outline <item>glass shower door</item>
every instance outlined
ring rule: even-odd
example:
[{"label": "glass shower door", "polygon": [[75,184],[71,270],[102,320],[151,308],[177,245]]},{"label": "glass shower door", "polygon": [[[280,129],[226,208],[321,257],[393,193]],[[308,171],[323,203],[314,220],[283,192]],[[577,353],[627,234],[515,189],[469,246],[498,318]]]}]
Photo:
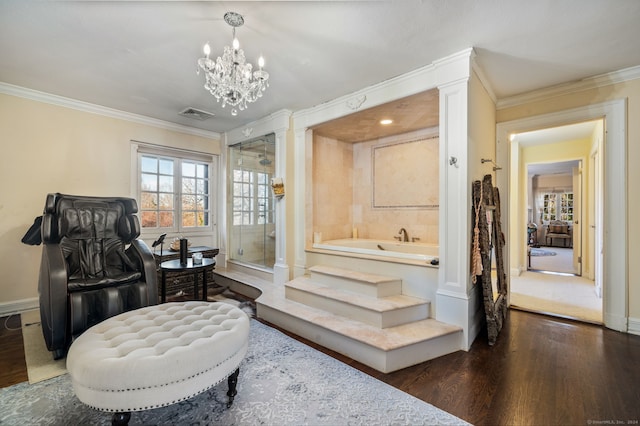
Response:
[{"label": "glass shower door", "polygon": [[275,262],[275,222],[274,199],[270,185],[271,180],[275,171],[275,138],[273,134],[231,146],[229,156],[229,189],[230,199],[228,216],[229,220],[229,250],[228,254],[229,260],[258,267],[262,269],[272,269]]}]

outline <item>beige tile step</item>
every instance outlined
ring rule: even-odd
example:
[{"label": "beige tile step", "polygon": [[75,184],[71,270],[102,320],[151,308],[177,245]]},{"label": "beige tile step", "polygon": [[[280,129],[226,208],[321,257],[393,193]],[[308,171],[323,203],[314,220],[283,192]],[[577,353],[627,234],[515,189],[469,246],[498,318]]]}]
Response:
[{"label": "beige tile step", "polygon": [[271,282],[243,272],[222,267],[215,267],[214,272],[215,284],[226,287],[235,292],[250,298],[255,299],[261,295],[264,289],[273,286]]},{"label": "beige tile step", "polygon": [[313,281],[308,277],[299,277],[285,284],[285,295],[287,299],[291,300],[338,315],[355,320],[380,328],[386,328],[429,318],[430,301],[403,295],[396,295],[377,298],[344,291],[330,287],[323,286]]},{"label": "beige tile step", "polygon": [[457,351],[462,348],[462,328],[432,319],[428,319],[383,329],[343,317],[287,299],[285,295],[284,287],[278,287],[265,292],[256,300],[258,317],[289,331],[351,358],[384,373],[391,372]]},{"label": "beige tile step", "polygon": [[342,290],[374,297],[383,297],[401,294],[402,281],[400,278],[367,273],[323,265],[316,265],[308,269],[312,280],[319,283],[324,286],[336,288]]}]

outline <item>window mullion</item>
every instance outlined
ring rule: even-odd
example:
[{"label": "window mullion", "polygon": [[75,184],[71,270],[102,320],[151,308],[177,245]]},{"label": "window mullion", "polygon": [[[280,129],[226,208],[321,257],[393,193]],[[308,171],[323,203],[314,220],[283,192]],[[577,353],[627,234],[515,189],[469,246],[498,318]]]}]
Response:
[{"label": "window mullion", "polygon": [[176,159],[174,169],[174,226],[177,232],[182,232],[182,166],[182,159]]},{"label": "window mullion", "polygon": [[252,171],[252,196],[253,218],[253,224],[256,225],[259,223],[259,219],[258,186],[258,179],[257,172]]}]

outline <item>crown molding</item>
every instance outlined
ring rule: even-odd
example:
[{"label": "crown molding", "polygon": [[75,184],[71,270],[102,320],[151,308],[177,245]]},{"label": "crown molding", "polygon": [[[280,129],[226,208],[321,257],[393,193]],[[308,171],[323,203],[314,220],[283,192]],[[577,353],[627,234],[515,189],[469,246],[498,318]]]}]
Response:
[{"label": "crown molding", "polygon": [[293,117],[296,128],[308,128],[323,122],[350,114],[354,112],[353,106],[357,105],[357,109],[366,109],[432,89],[443,87],[461,80],[468,80],[470,73],[470,62],[474,54],[473,48],[468,48],[443,58],[417,69],[364,88],[310,108],[293,112]]},{"label": "crown molding", "polygon": [[472,68],[488,95],[495,105],[497,102],[497,97],[494,92],[492,87],[489,82],[489,81],[481,67],[479,66],[475,60],[475,55],[474,55],[471,62]]},{"label": "crown molding", "polygon": [[148,117],[77,100],[30,89],[2,82],[0,82],[0,93],[72,109],[80,111],[122,120],[186,134],[220,140],[221,138],[220,133],[195,128]]},{"label": "crown molding", "polygon": [[556,85],[541,89],[517,95],[499,99],[496,105],[497,110],[504,109],[520,105],[543,100],[553,97],[561,96],[620,83],[640,78],[640,66],[635,66],[616,71],[582,79],[577,81]]},{"label": "crown molding", "polygon": [[289,128],[292,111],[286,109],[282,109],[255,121],[245,124],[240,127],[230,130],[225,133],[225,145],[230,145],[248,140],[254,137],[264,136],[269,133],[286,132]]}]

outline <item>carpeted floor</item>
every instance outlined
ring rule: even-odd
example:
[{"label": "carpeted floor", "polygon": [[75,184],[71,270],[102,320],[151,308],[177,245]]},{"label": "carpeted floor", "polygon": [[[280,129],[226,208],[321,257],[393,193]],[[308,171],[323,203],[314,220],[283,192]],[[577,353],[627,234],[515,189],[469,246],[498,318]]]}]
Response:
[{"label": "carpeted floor", "polygon": [[65,359],[53,360],[51,352],[47,351],[42,331],[40,320],[40,315],[38,310],[31,310],[21,314],[22,329],[26,364],[29,381],[32,384],[55,377],[66,373],[66,366]]},{"label": "carpeted floor", "polygon": [[[573,249],[560,247],[531,248],[530,268],[519,276],[511,275],[510,298],[510,304],[515,307],[530,311],[550,314],[598,324],[602,324],[602,299],[596,296],[594,281],[578,276],[572,275],[579,272],[574,269],[573,260]],[[557,272],[561,274],[551,274],[542,272]]]},{"label": "carpeted floor", "polygon": [[577,273],[573,264],[573,249],[569,248],[553,247],[544,247],[540,248],[532,248],[529,270],[538,270],[551,271],[565,273]]},{"label": "carpeted floor", "polygon": [[[134,413],[130,424],[199,424],[232,425],[410,425],[467,424],[462,420],[392,387],[291,338],[257,321],[252,319],[249,350],[240,368],[237,396],[231,409],[226,408],[226,381],[187,401],[167,407]],[[35,384],[23,383],[0,390],[0,425],[60,425],[109,424],[112,415],[90,409],[76,399],[67,373]]]},{"label": "carpeted floor", "polygon": [[602,323],[602,299],[597,297],[593,281],[578,276],[561,276],[527,271],[518,276],[511,276],[510,287],[511,291],[510,298],[511,305],[530,311],[548,313],[560,316],[567,317],[598,324]]}]

